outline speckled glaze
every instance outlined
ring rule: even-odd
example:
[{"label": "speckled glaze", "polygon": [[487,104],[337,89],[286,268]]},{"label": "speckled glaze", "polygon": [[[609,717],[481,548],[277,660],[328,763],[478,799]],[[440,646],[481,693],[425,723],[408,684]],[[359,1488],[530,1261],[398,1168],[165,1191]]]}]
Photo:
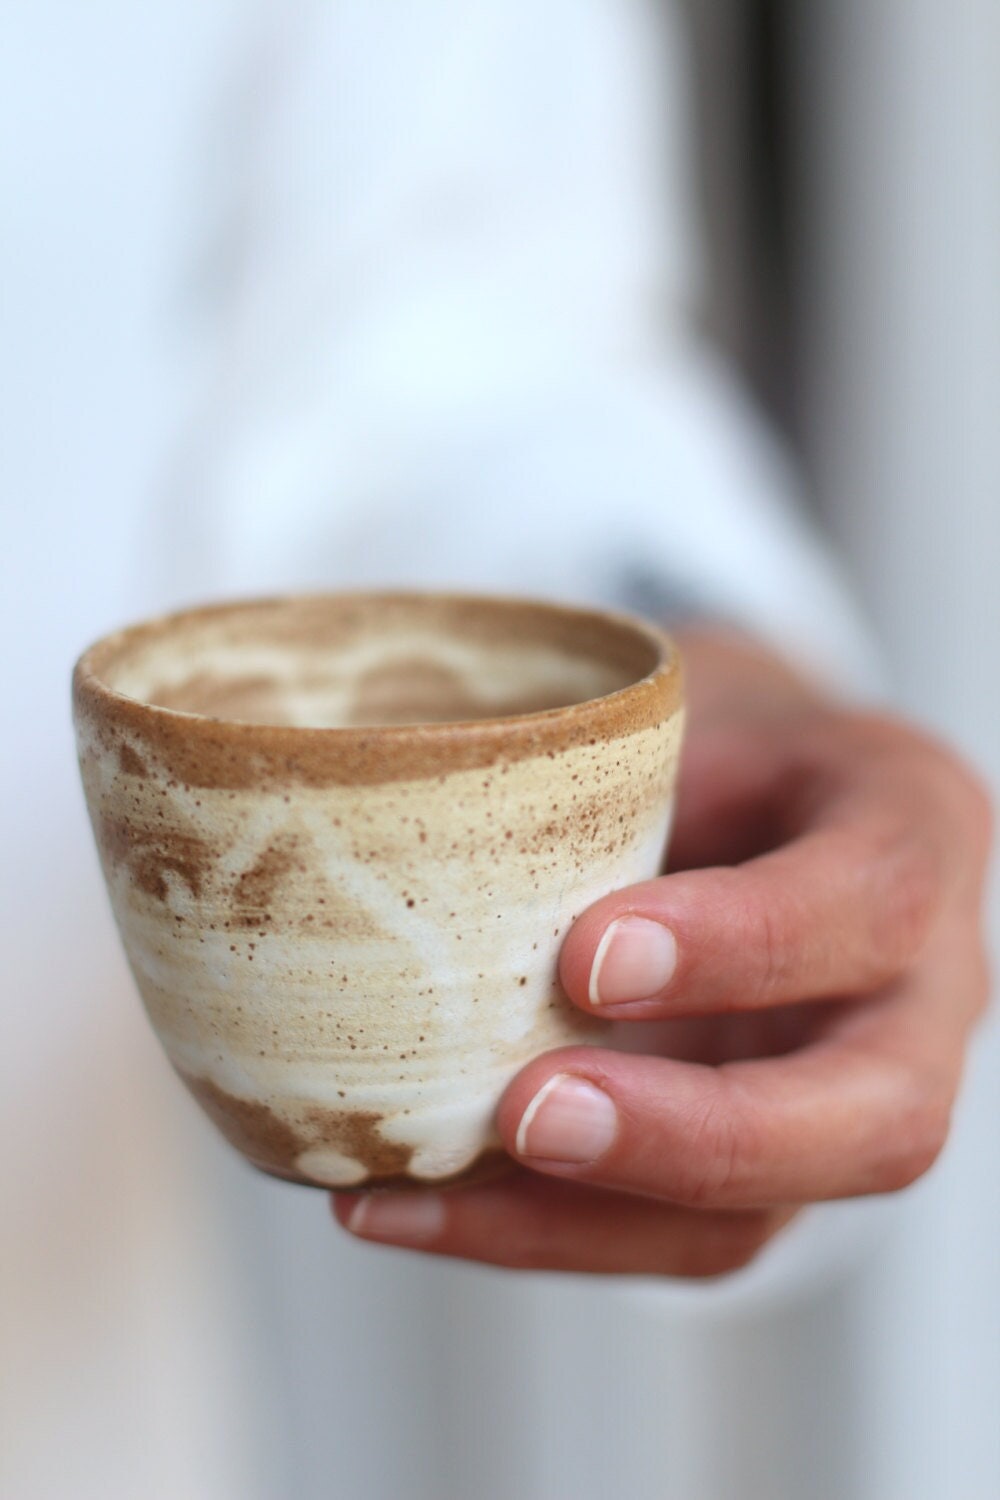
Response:
[{"label": "speckled glaze", "polygon": [[328,1188],[469,1181],[502,1161],[492,1116],[503,1089],[526,1060],[557,1045],[601,1040],[605,1027],[574,1010],[557,984],[557,950],[575,916],[606,891],[655,874],[664,856],[682,725],[680,667],[669,639],[637,619],[512,600],[396,594],[289,598],[189,611],[111,635],[83,654],[74,673],[74,714],[83,784],[115,915],[145,1007],[172,1064],[222,1132],[257,1167],[284,1178]]}]

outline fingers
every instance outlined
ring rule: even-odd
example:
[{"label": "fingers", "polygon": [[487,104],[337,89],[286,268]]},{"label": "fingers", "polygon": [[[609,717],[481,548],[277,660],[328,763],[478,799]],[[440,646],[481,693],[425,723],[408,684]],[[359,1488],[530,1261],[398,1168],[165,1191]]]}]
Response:
[{"label": "fingers", "polygon": [[[839,1009],[823,1038],[797,1053],[711,1068],[667,1059],[575,1048],[548,1055],[528,1065],[508,1089],[497,1119],[506,1147],[520,1162],[542,1173],[660,1198],[685,1207],[734,1210],[892,1191],[907,1186],[929,1168],[943,1147],[962,1063],[969,1016],[954,1017],[938,1003],[937,976],[920,992],[905,984],[862,1006]],[[956,999],[956,1011],[970,1009],[973,1001]]]},{"label": "fingers", "polygon": [[762,1008],[801,1000],[868,992],[899,973],[919,955],[938,909],[942,867],[934,852],[906,833],[886,833],[882,819],[876,824],[858,823],[815,831],[777,851],[738,867],[693,871],[649,881],[603,898],[578,919],[564,945],[559,970],[566,991],[578,1005],[595,1013],[638,1019]]},{"label": "fingers", "polygon": [[594,1273],[710,1277],[732,1272],[748,1264],[765,1244],[795,1213],[791,1208],[765,1212],[696,1212],[639,1198],[631,1198],[524,1174],[499,1183],[444,1193],[373,1194],[362,1197],[339,1196],[333,1203],[338,1222],[362,1238],[510,1268]]},{"label": "fingers", "polygon": [[561,953],[560,976],[569,997],[584,1009],[626,1020],[756,1009],[798,1001],[871,992],[915,963],[942,912],[977,902],[988,820],[982,796],[942,754],[894,730],[883,732],[877,746],[844,730],[824,763],[813,746],[810,771],[798,775],[795,793],[787,795],[794,829],[772,827],[774,839],[788,842],[740,865],[682,871],[611,893],[583,913],[572,927]]},{"label": "fingers", "polygon": [[[945,1025],[934,991],[943,976],[940,964],[924,989],[899,986],[862,1006],[838,1009],[827,1036],[803,1052],[780,1058],[715,1068],[576,1048],[539,1058],[519,1075],[502,1100],[497,1120],[507,1147],[528,1171],[506,1181],[445,1193],[342,1195],[335,1204],[338,1220],[361,1238],[509,1267],[682,1276],[717,1276],[747,1263],[790,1216],[795,1202],[901,1189],[927,1169],[942,1148],[961,1062],[965,1022]],[[975,999],[963,998],[956,1010],[980,1010],[986,981],[980,957],[973,966]]]},{"label": "fingers", "polygon": [[869,993],[914,965],[940,917],[957,913],[977,919],[990,840],[990,800],[969,769],[945,749],[886,719],[828,715],[796,733],[767,732],[715,733],[712,750],[697,754],[686,770],[686,862],[705,864],[695,856],[752,840],[764,853],[741,864],[689,869],[607,895],[579,917],[564,943],[560,976],[569,997],[584,1009],[626,1020],[763,1008],[803,1000]]}]

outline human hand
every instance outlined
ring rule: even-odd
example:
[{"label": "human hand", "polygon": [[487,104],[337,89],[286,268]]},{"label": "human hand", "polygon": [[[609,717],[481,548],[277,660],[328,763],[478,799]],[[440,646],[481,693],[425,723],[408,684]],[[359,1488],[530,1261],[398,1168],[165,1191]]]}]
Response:
[{"label": "human hand", "polygon": [[831,702],[763,650],[719,631],[684,638],[691,714],[669,874],[606,896],[579,917],[563,945],[559,971],[567,994],[582,1010],[616,1021],[613,1043],[642,1051],[571,1047],[537,1057],[509,1084],[498,1110],[499,1133],[519,1169],[502,1180],[443,1193],[336,1195],[337,1220],[363,1238],[507,1267],[700,1277],[743,1267],[804,1203],[902,1189],[928,1170],[944,1145],[970,1033],[987,1002],[988,980],[980,913],[990,827],[989,798],[955,755],[905,723]]}]

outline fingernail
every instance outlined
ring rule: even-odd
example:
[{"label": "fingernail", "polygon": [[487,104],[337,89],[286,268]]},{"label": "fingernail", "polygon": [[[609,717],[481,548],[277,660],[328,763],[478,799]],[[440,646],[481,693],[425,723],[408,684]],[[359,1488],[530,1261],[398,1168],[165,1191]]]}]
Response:
[{"label": "fingernail", "polygon": [[639,917],[627,917],[614,922],[606,929],[595,954],[589,985],[589,1000],[592,1005],[610,1005],[651,998],[668,984],[676,968],[677,946],[673,933],[665,925]]},{"label": "fingernail", "polygon": [[421,1191],[412,1193],[373,1193],[360,1198],[347,1220],[346,1227],[352,1234],[366,1239],[383,1240],[416,1246],[428,1243],[438,1237],[444,1229],[445,1209],[439,1193]]},{"label": "fingernail", "polygon": [[617,1112],[613,1099],[586,1080],[559,1073],[550,1078],[529,1103],[521,1119],[516,1136],[516,1151],[523,1156],[579,1164],[596,1160],[612,1145],[617,1131]]}]

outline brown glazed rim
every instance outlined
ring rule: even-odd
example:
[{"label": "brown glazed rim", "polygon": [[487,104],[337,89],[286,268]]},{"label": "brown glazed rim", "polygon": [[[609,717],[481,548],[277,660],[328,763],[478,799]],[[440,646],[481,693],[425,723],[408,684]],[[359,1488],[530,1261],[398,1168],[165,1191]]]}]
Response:
[{"label": "brown glazed rim", "polygon": [[[232,789],[287,784],[316,786],[366,784],[441,776],[460,770],[519,760],[629,735],[662,723],[681,707],[683,687],[680,656],[672,639],[655,625],[625,612],[589,609],[514,596],[407,590],[377,590],[300,594],[236,600],[180,610],[118,630],[93,643],[79,658],[73,672],[74,716],[93,723],[105,748],[140,745],[170,777],[185,785]],[[369,605],[379,602],[475,609],[483,606],[535,612],[592,630],[611,625],[654,650],[655,664],[646,675],[607,695],[569,705],[523,714],[481,719],[384,726],[281,726],[218,718],[145,702],[113,689],[101,675],[122,651],[150,636],[166,634],[180,624],[230,614],[290,606]]]}]

